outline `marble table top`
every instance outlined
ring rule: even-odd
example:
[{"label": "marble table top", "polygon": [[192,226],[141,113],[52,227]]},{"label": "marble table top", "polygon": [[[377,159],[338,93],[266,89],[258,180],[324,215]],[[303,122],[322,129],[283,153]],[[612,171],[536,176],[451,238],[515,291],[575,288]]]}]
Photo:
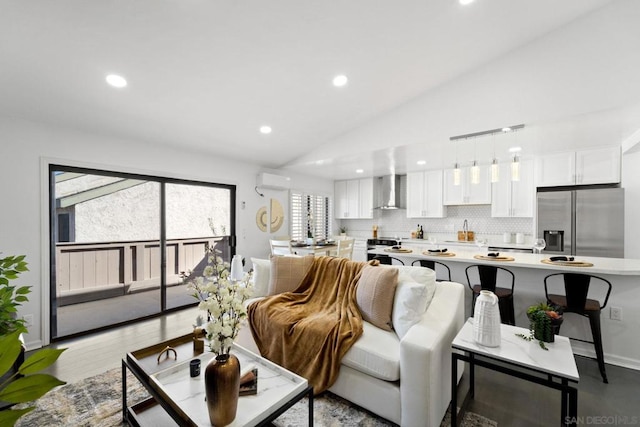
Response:
[{"label": "marble table top", "polygon": [[[307,380],[234,343],[232,353],[239,359],[242,372],[251,365],[258,368],[258,391],[256,395],[241,396],[238,401],[238,406],[236,418],[230,426],[250,426],[257,425],[300,393],[306,390],[308,386]],[[205,399],[204,376],[205,367],[214,356],[212,352],[206,352],[197,357],[201,360],[201,374],[193,379],[189,374],[189,360],[175,365],[163,371],[158,372],[150,376],[153,385],[163,391],[196,425],[211,427]]]},{"label": "marble table top", "polygon": [[452,343],[453,348],[466,351],[500,360],[577,382],[580,380],[569,338],[562,336],[556,335],[554,343],[544,343],[548,350],[542,349],[537,340],[528,341],[515,335],[520,334],[529,335],[529,330],[524,328],[509,325],[501,324],[501,345],[497,347],[484,347],[473,340],[473,318],[469,318]]}]

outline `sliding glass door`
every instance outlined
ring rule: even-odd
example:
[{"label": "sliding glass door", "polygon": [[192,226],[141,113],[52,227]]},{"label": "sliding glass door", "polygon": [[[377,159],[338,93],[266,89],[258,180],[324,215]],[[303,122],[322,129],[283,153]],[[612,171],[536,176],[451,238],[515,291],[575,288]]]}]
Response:
[{"label": "sliding glass door", "polygon": [[51,277],[51,336],[54,340],[133,321],[194,304],[195,300],[187,292],[180,276],[182,272],[198,270],[205,260],[204,254],[212,244],[228,261],[235,251],[235,186],[229,186],[52,165],[50,169]]},{"label": "sliding glass door", "polygon": [[224,188],[190,184],[167,183],[166,188],[166,222],[167,308],[175,308],[195,302],[194,298],[185,291],[180,276],[184,273],[191,273],[191,277],[201,275],[207,261],[206,255],[208,247],[214,247],[225,260],[230,260],[231,254],[230,235],[232,228],[232,206],[235,206],[233,192],[230,188]]}]

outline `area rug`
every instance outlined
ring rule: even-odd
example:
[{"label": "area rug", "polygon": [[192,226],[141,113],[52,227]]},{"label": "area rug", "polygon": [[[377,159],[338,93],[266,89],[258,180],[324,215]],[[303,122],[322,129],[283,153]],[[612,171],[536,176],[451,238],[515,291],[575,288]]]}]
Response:
[{"label": "area rug", "polygon": [[[121,369],[117,368],[72,384],[68,384],[49,393],[36,402],[36,409],[19,420],[16,426],[61,426],[112,427],[125,425],[122,420]],[[314,398],[314,422],[316,426],[325,427],[359,426],[374,427],[394,426],[393,424],[330,393]],[[272,423],[278,427],[295,427],[307,425],[308,413],[308,406],[305,398]],[[127,378],[129,404],[140,401],[149,395],[130,372]],[[467,412],[462,423],[464,427],[490,427],[497,426],[496,422],[476,414]],[[448,413],[442,423],[442,426],[450,426]]]}]

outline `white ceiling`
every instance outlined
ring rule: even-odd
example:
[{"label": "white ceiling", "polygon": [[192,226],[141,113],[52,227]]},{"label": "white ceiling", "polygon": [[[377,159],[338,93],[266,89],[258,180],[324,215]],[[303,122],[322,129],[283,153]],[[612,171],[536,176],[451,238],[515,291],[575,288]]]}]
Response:
[{"label": "white ceiling", "polygon": [[[113,136],[175,146],[253,162],[268,168],[286,167],[309,173],[306,163],[298,160],[385,116],[418,97],[502,57],[610,3],[606,0],[480,0],[463,7],[455,0],[409,0],[400,2],[363,0],[338,1],[262,0],[110,0],[0,0],[0,115],[19,117]],[[393,156],[378,146],[350,161],[393,162]],[[106,85],[104,79],[108,73],[120,73],[128,79],[129,86],[118,91]],[[347,88],[333,88],[331,79],[342,72],[350,78]],[[270,125],[274,132],[266,137],[257,131],[262,124]],[[318,175],[335,173],[328,169]]]}]

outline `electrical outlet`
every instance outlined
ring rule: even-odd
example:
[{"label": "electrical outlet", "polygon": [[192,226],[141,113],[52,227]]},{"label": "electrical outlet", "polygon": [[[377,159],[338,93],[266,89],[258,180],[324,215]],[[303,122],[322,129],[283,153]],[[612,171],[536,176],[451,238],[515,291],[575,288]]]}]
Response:
[{"label": "electrical outlet", "polygon": [[27,329],[32,327],[34,322],[34,318],[33,314],[28,314],[24,316],[25,326]]},{"label": "electrical outlet", "polygon": [[622,309],[621,307],[612,307],[614,306],[610,307],[610,319],[613,320],[622,321],[623,314]]}]

